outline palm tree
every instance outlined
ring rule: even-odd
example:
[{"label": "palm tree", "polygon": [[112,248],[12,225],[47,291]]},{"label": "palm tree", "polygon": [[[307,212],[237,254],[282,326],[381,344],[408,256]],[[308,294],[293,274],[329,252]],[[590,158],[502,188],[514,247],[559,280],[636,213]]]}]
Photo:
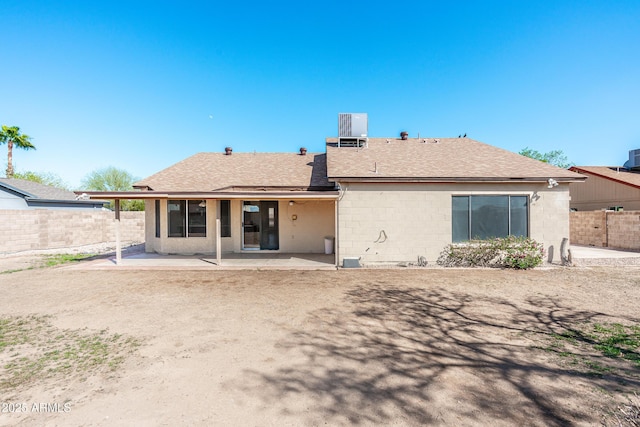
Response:
[{"label": "palm tree", "polygon": [[14,145],[18,148],[25,149],[23,150],[35,149],[35,146],[31,142],[31,138],[25,134],[21,134],[17,126],[10,127],[2,124],[2,129],[0,132],[0,144],[8,143],[8,162],[6,172],[6,177],[9,178],[13,177],[14,171],[12,161],[12,153]]}]

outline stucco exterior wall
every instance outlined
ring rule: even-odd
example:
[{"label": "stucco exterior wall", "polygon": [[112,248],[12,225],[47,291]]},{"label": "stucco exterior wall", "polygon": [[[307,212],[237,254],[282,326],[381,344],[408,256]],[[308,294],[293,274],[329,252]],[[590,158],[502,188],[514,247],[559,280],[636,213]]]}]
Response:
[{"label": "stucco exterior wall", "polygon": [[[335,201],[305,200],[295,201],[292,206],[286,201],[279,202],[280,218],[280,247],[282,252],[301,253],[324,253],[324,236],[335,236]],[[292,219],[293,215],[297,216],[296,220]]]},{"label": "stucco exterior wall", "polygon": [[[146,216],[145,247],[145,252],[155,252],[163,254],[215,254],[216,231],[215,229],[217,212],[217,202],[214,200],[207,200],[206,213],[207,211],[206,220],[207,230],[206,237],[168,237],[168,229],[167,200],[160,200],[160,238],[155,236],[155,200],[145,200],[145,207]],[[223,250],[225,246],[225,242],[223,242]]]},{"label": "stucco exterior wall", "polygon": [[419,256],[424,256],[430,263],[434,263],[445,246],[452,242],[452,195],[525,195],[529,197],[529,236],[543,244],[547,253],[551,252],[553,260],[558,260],[561,240],[569,237],[569,188],[565,183],[549,190],[545,184],[433,184],[407,183],[346,183],[342,182],[343,194],[338,204],[338,222],[339,264],[346,257],[360,258],[362,263],[391,262],[415,262]]},{"label": "stucco exterior wall", "polygon": [[583,172],[580,173],[589,176],[585,182],[570,184],[571,201],[570,206],[579,211],[588,211],[606,209],[615,206],[621,206],[626,210],[640,210],[640,189]]},{"label": "stucco exterior wall", "polygon": [[[0,253],[10,253],[31,250],[41,250],[80,246],[84,245],[115,241],[115,218],[113,212],[100,210],[58,210],[38,209],[36,210],[0,210]],[[140,242],[144,239],[145,221],[145,212],[121,212],[121,240],[125,242]]]},{"label": "stucco exterior wall", "polygon": [[0,189],[0,210],[15,210],[28,209],[28,206],[24,198]]},{"label": "stucco exterior wall", "polygon": [[[279,252],[288,253],[324,253],[324,236],[335,236],[335,206],[334,201],[318,200],[297,200],[291,206],[288,199],[279,201],[278,206],[279,232]],[[216,234],[217,200],[207,200],[207,237],[169,238],[167,230],[167,200],[160,200],[160,238],[155,238],[155,201],[147,200],[145,206],[147,227],[145,232],[146,240],[145,250],[149,252],[191,254],[215,254],[216,248]],[[222,253],[242,253],[242,200],[231,200],[231,237],[221,239]],[[298,216],[294,221],[293,215]]]}]

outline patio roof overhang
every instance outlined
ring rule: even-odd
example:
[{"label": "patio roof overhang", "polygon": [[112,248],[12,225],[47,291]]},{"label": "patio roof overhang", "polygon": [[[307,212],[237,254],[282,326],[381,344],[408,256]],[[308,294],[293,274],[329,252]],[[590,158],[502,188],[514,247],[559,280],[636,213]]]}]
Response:
[{"label": "patio roof overhang", "polygon": [[[225,200],[232,199],[255,200],[301,200],[338,200],[341,193],[337,190],[318,191],[299,189],[291,189],[287,191],[281,188],[280,191],[270,191],[266,187],[262,191],[252,188],[251,190],[239,191],[191,191],[173,192],[146,190],[138,191],[116,191],[112,192],[94,191],[76,191],[75,193],[84,198],[94,199],[115,199],[115,205],[114,212],[115,216],[116,252],[116,265],[121,265],[120,216],[120,200],[190,199],[221,199]],[[220,249],[221,245],[219,219],[216,219],[216,250],[218,266],[221,261]]]},{"label": "patio roof overhang", "polygon": [[210,192],[194,191],[169,192],[159,191],[119,191],[113,192],[91,191],[75,191],[79,195],[85,195],[91,199],[175,199],[260,199],[264,200],[275,199],[322,199],[333,200],[339,198],[339,193],[336,189],[332,191],[225,191]]}]

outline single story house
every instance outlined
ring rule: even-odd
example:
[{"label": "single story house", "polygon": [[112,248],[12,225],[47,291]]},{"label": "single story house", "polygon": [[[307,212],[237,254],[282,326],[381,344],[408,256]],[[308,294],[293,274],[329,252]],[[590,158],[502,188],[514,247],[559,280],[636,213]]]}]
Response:
[{"label": "single story house", "polygon": [[52,209],[71,209],[75,210],[80,209],[84,210],[89,209],[102,209],[107,202],[106,201],[85,199],[72,192],[52,186],[26,180],[13,178],[0,178],[0,210]]},{"label": "single story house", "polygon": [[640,210],[640,171],[617,166],[610,167],[604,166],[574,166],[569,169],[588,177],[588,180],[583,184],[570,184],[571,209],[579,211],[606,210]]},{"label": "single story house", "polygon": [[234,153],[229,146],[224,153],[199,153],[136,183],[137,193],[89,193],[102,198],[146,199],[146,251],[151,252],[185,254],[201,253],[222,256],[226,253],[273,252],[298,253],[323,253],[335,237],[335,264],[342,265],[345,258],[357,258],[363,263],[414,262],[421,256],[434,263],[446,245],[471,239],[514,235],[529,236],[541,243],[557,261],[562,240],[569,237],[569,184],[584,181],[585,176],[467,138],[410,138],[405,134],[400,138],[327,138],[325,153],[308,153],[302,148],[299,153]]}]

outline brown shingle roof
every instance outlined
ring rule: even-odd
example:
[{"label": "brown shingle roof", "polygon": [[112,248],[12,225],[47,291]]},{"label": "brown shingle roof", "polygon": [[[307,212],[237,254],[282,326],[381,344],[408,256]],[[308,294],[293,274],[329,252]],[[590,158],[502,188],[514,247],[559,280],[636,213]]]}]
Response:
[{"label": "brown shingle roof", "polygon": [[638,188],[640,188],[640,172],[627,170],[621,167],[595,166],[575,166],[570,168],[570,169],[579,173],[591,174],[594,175]]},{"label": "brown shingle roof", "polygon": [[156,191],[219,191],[252,188],[297,188],[305,190],[333,189],[326,177],[326,154],[311,154],[303,155],[291,153],[235,153],[228,155],[221,153],[198,153],[134,184],[136,188],[147,187]]},{"label": "brown shingle roof", "polygon": [[586,178],[573,172],[502,149],[467,138],[415,138],[404,140],[393,138],[369,138],[366,147],[360,148],[335,146],[336,139],[327,139],[328,175],[330,179],[350,178],[379,180],[383,179],[466,180],[495,180],[514,179],[545,180],[549,178],[565,181],[578,181]]}]

